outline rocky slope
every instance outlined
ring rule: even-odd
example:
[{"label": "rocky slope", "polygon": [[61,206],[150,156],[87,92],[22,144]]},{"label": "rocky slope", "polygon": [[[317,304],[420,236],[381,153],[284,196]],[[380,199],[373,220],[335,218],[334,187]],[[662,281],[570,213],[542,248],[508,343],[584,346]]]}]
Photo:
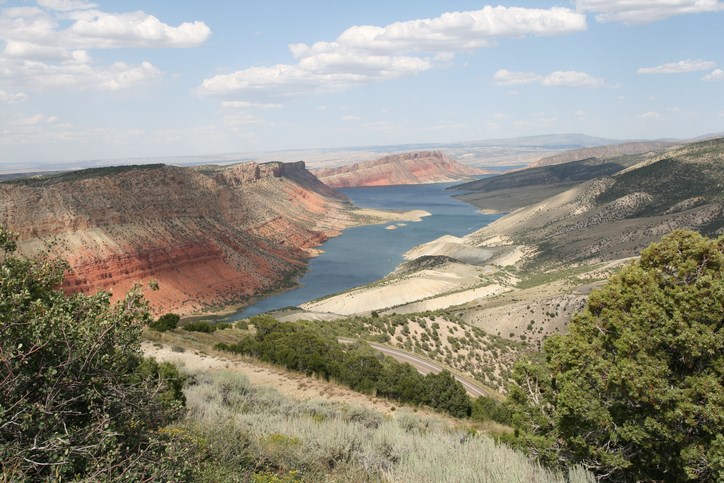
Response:
[{"label": "rocky slope", "polygon": [[386,156],[378,159],[335,168],[326,168],[313,170],[314,174],[327,185],[336,188],[359,186],[375,186],[431,183],[457,181],[479,174],[483,174],[487,172],[478,168],[466,166],[450,158],[439,151],[422,151]]},{"label": "rocky slope", "polygon": [[248,297],[288,285],[303,268],[313,248],[345,227],[355,224],[357,217],[347,199],[320,182],[306,170],[303,162],[291,163],[247,163],[224,167],[183,168],[161,165],[91,169],[43,178],[0,183],[0,223],[19,235],[19,250],[26,254],[36,254],[46,250],[69,261],[72,268],[64,283],[64,290],[92,293],[100,289],[110,290],[119,297],[137,281],[158,280],[161,290],[146,292],[155,312],[174,311],[185,314],[224,304],[244,302]]},{"label": "rocky slope", "polygon": [[663,142],[647,141],[645,142],[631,142],[604,146],[590,147],[570,150],[543,158],[531,164],[529,167],[537,167],[554,165],[587,159],[588,158],[606,158],[624,155],[642,154],[649,152],[659,152],[674,148],[680,145],[672,142]]},{"label": "rocky slope", "polygon": [[603,176],[609,176],[638,162],[639,158],[631,156],[620,156],[615,158],[607,159],[593,158],[559,164],[524,169],[492,177],[482,179],[447,188],[466,192],[457,197],[482,209],[487,212],[507,212],[536,203],[567,190],[583,182]]},{"label": "rocky slope", "polygon": [[634,256],[644,247],[674,229],[693,229],[708,234],[722,233],[724,227],[724,138],[689,145],[658,155],[639,155],[637,163],[614,174],[587,181],[540,202],[517,210],[467,238],[467,242],[480,246],[497,246],[503,241],[535,247],[538,253],[538,260],[556,263],[574,263],[611,260]]}]

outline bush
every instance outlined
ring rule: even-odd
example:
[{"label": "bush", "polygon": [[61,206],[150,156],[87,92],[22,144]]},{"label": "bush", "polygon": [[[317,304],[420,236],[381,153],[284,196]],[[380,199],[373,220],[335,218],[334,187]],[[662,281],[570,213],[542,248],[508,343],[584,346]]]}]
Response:
[{"label": "bush", "polygon": [[180,315],[172,313],[167,313],[158,318],[156,321],[149,324],[149,327],[153,330],[160,332],[164,332],[176,329],[180,320]]},{"label": "bush", "polygon": [[470,411],[470,401],[462,385],[447,371],[423,376],[408,364],[402,364],[373,350],[367,344],[344,345],[339,343],[335,337],[313,323],[303,322],[281,323],[269,316],[258,316],[250,318],[256,329],[256,334],[246,338],[234,345],[218,344],[216,349],[242,353],[256,357],[264,361],[282,365],[287,368],[326,379],[334,379],[357,391],[392,398],[404,402],[429,406],[457,417],[467,417]]},{"label": "bush", "polygon": [[545,344],[545,358],[518,363],[509,398],[520,443],[546,461],[578,462],[611,479],[621,481],[652,480],[683,481],[687,480],[724,481],[724,334],[724,236],[712,241],[693,232],[676,231],[643,251],[640,259],[610,279],[605,288],[593,292],[584,311],[571,319],[569,335],[551,337]]},{"label": "bush", "polygon": [[175,480],[183,477],[184,467],[177,458],[184,459],[182,448],[169,452],[170,444],[157,430],[177,418],[183,406],[182,378],[174,366],[143,358],[140,348],[140,331],[150,320],[148,308],[138,286],[130,291],[122,301],[111,305],[109,293],[100,292],[91,296],[79,294],[67,296],[59,289],[67,264],[57,260],[23,259],[12,255],[14,246],[4,230],[0,227],[0,248],[6,252],[0,263],[0,472],[7,481],[70,480]]},{"label": "bush", "polygon": [[471,418],[480,421],[489,421],[491,420],[506,425],[510,425],[512,421],[510,410],[504,403],[488,397],[480,396],[473,401],[471,409]]},{"label": "bush", "polygon": [[217,330],[216,325],[212,324],[207,321],[200,321],[196,322],[191,322],[181,327],[183,330],[191,332],[212,333]]}]

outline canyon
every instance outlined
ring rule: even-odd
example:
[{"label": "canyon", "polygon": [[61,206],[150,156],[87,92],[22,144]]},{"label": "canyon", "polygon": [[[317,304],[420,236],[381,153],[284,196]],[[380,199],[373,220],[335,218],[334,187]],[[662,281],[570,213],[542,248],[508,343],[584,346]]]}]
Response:
[{"label": "canyon", "polygon": [[375,160],[361,162],[339,167],[315,169],[311,171],[323,182],[332,188],[340,188],[360,186],[378,186],[435,183],[459,181],[478,175],[491,173],[490,171],[465,165],[447,156],[440,151],[420,151],[385,156]]},{"label": "canyon", "polygon": [[0,223],[16,234],[19,253],[29,256],[47,254],[67,260],[70,268],[62,286],[65,292],[94,293],[99,290],[110,291],[117,300],[137,283],[158,282],[159,290],[144,290],[154,312],[198,313],[232,304],[244,304],[250,297],[291,286],[318,245],[347,227],[364,223],[386,221],[385,213],[357,210],[348,199],[320,182],[307,170],[303,162],[287,163],[273,162],[261,164],[250,162],[228,166],[175,167],[161,164],[90,169],[0,183]]},{"label": "canyon", "polygon": [[529,168],[448,188],[465,192],[458,196],[482,210],[508,213],[480,229],[462,237],[444,236],[414,248],[405,254],[406,262],[380,281],[300,305],[300,311],[282,314],[284,320],[309,319],[329,320],[374,312],[387,316],[435,311],[453,314],[468,324],[510,340],[538,344],[548,335],[563,332],[570,317],[584,306],[589,294],[651,243],[674,230],[688,228],[714,237],[724,233],[724,139],[713,139],[672,148],[664,145],[659,151],[611,156]]}]

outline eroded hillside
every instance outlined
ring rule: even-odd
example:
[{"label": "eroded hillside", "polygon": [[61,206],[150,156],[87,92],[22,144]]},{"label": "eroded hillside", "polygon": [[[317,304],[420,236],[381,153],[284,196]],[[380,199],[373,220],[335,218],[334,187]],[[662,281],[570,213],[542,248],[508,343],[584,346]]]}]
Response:
[{"label": "eroded hillside", "polygon": [[422,151],[386,156],[378,159],[335,168],[326,168],[313,170],[314,174],[322,181],[329,186],[337,188],[357,186],[376,186],[432,183],[458,181],[479,174],[486,174],[484,170],[464,165],[450,158],[439,151]]},{"label": "eroded hillside", "polygon": [[299,163],[247,163],[224,167],[183,168],[161,165],[92,169],[48,177],[0,183],[0,223],[19,235],[19,248],[22,253],[35,254],[52,247],[52,253],[69,261],[72,269],[64,283],[65,290],[91,293],[103,288],[121,295],[137,281],[158,280],[161,290],[147,293],[155,311],[195,312],[209,307],[241,302],[250,296],[287,286],[303,268],[314,247],[359,220],[348,200],[320,182]]},{"label": "eroded hillside", "polygon": [[613,260],[637,255],[640,250],[663,235],[675,229],[693,229],[706,234],[720,233],[724,226],[724,139],[718,139],[693,144],[658,155],[639,155],[637,163],[610,176],[604,176],[577,185],[554,196],[516,211],[469,236],[467,242],[477,246],[499,246],[503,244],[525,245],[534,247],[538,254],[537,260],[555,264]]}]

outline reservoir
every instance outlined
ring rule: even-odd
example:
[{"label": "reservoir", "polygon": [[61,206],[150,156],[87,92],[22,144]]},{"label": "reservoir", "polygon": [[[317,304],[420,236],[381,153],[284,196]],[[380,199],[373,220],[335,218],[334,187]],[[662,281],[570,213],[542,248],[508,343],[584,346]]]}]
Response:
[{"label": "reservoir", "polygon": [[[402,262],[404,253],[417,245],[431,241],[443,235],[463,236],[483,227],[502,215],[480,214],[474,207],[451,196],[460,192],[445,191],[445,188],[458,183],[441,183],[437,184],[347,188],[338,190],[347,196],[359,207],[403,211],[419,209],[429,212],[432,216],[425,217],[419,222],[397,222],[379,225],[362,226],[346,229],[340,236],[329,240],[319,247],[323,252],[320,256],[310,259],[308,269],[300,280],[300,287],[262,299],[230,316],[230,321],[289,306],[296,306],[304,302],[340,292],[378,280],[391,272]],[[396,229],[387,229],[392,224]]]}]

